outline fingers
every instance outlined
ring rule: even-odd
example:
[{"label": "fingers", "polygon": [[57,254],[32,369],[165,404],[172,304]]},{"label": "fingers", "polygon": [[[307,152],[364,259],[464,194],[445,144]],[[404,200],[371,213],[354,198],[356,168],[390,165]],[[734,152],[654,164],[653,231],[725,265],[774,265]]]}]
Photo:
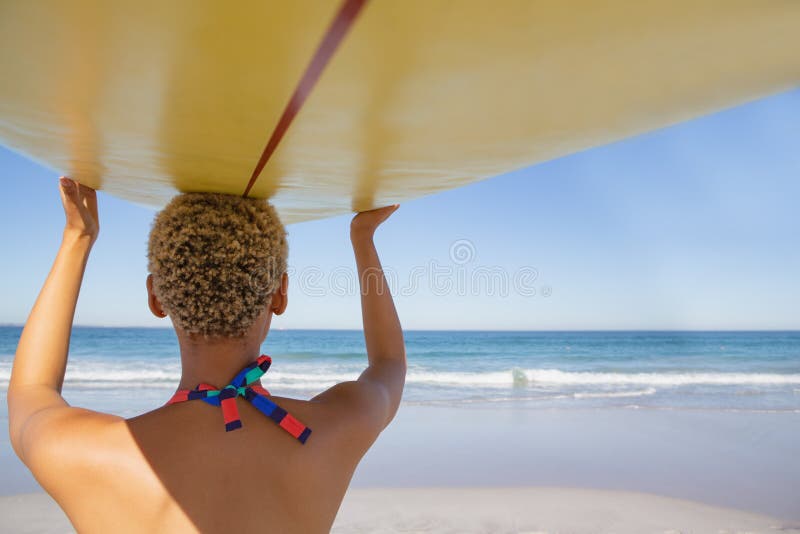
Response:
[{"label": "fingers", "polygon": [[67,195],[80,199],[86,206],[87,202],[96,201],[96,190],[67,177],[59,177],[59,182],[62,189]]},{"label": "fingers", "polygon": [[68,178],[64,177],[60,177],[59,182],[62,190],[67,196],[72,197],[77,193],[77,189],[74,181]]},{"label": "fingers", "polygon": [[379,226],[387,220],[398,208],[399,204],[388,205],[383,207],[357,213],[352,220],[350,225],[351,239],[367,236],[371,237]]},{"label": "fingers", "polygon": [[77,196],[77,189],[74,182],[67,178],[61,177],[59,181],[62,205],[67,216],[69,219],[69,213],[76,209],[78,201]]},{"label": "fingers", "polygon": [[67,189],[80,189],[83,194],[90,195],[96,195],[96,190],[79,182],[78,181],[62,175],[59,179],[60,184]]},{"label": "fingers", "polygon": [[387,206],[381,209],[380,216],[381,214],[381,222],[383,222],[387,219],[396,211],[399,206],[398,204],[394,204],[396,205]]},{"label": "fingers", "polygon": [[60,188],[63,193],[62,201],[66,204],[68,200],[77,207],[81,211],[87,210],[97,222],[98,216],[96,190],[67,177],[59,177]]},{"label": "fingers", "polygon": [[395,204],[387,206],[375,210],[377,215],[379,216],[382,222],[386,220],[390,216],[399,208],[399,204]]},{"label": "fingers", "polygon": [[383,210],[384,210],[390,213],[392,213],[398,209],[399,208],[399,204],[395,204],[387,206],[378,209]]},{"label": "fingers", "polygon": [[399,204],[395,204],[391,205],[385,206],[378,208],[376,208],[369,210],[358,212],[358,214],[366,214],[364,215],[372,214],[386,216],[388,216],[399,208]]},{"label": "fingers", "polygon": [[90,237],[92,244],[97,237],[99,230],[99,220],[97,216],[97,204],[96,191],[92,188],[66,177],[60,177],[59,181],[61,197],[66,218],[66,224],[65,231],[71,234]]},{"label": "fingers", "polygon": [[98,220],[97,198],[95,189],[89,187],[82,184],[78,184],[79,195],[82,203],[88,210],[94,219]]}]

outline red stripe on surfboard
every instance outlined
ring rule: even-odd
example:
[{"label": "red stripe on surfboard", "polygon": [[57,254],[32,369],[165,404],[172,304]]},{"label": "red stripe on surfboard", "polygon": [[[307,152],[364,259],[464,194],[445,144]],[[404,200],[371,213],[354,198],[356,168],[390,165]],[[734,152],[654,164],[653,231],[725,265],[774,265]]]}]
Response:
[{"label": "red stripe on surfboard", "polygon": [[243,193],[243,198],[247,196],[259,176],[310,93],[341,42],[348,32],[367,0],[344,0],[337,14],[333,20],[304,73],[282,114],[259,160]]}]

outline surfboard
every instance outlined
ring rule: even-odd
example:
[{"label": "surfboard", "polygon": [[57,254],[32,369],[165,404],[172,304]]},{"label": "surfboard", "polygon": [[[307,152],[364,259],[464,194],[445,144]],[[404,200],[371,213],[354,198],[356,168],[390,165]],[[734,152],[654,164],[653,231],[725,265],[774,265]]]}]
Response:
[{"label": "surfboard", "polygon": [[216,0],[0,0],[0,143],[51,168],[109,193],[143,205],[162,206],[178,191],[213,191],[271,198],[286,222],[304,221],[397,202],[462,185],[676,123],[800,85],[800,2],[793,0],[671,0],[667,2],[632,0],[457,0],[317,0],[220,2]]}]

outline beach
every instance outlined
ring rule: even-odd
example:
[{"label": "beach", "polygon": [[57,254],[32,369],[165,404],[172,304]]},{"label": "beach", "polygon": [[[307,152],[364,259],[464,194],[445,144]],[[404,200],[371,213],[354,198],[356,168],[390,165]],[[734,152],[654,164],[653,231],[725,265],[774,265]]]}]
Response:
[{"label": "beach", "polygon": [[[505,410],[492,407],[469,408],[402,406],[393,424],[381,436],[359,466],[333,532],[499,532],[800,532],[800,463],[795,460],[800,438],[800,414],[651,410],[616,408],[589,410]],[[15,495],[0,496],[1,532],[65,532],[69,523],[45,495],[35,493],[36,483],[17,470]],[[4,454],[2,472],[7,473],[8,462]],[[6,479],[3,491],[14,489]]]},{"label": "beach", "polygon": [[[610,532],[621,534],[642,534],[649,533],[674,534],[682,532],[735,533],[800,532],[800,524],[792,525],[766,516],[640,493],[543,487],[539,488],[434,488],[354,489],[348,492],[331,532],[340,534],[411,532],[450,533],[511,533],[540,534],[560,532],[587,534]],[[72,532],[71,526],[55,503],[45,494],[28,494],[0,498],[0,513],[5,519],[4,531],[23,534],[46,532],[59,533]],[[265,519],[265,532],[270,524]]]},{"label": "beach", "polygon": [[[800,466],[796,454],[800,438],[799,334],[608,335],[554,334],[543,336],[500,334],[409,333],[409,393],[397,415],[359,465],[334,527],[335,532],[800,532]],[[79,332],[74,336],[75,356],[68,369],[64,395],[71,402],[89,407],[104,405],[121,416],[156,407],[167,398],[174,368],[147,352],[169,351],[169,342],[158,345],[159,332],[119,357],[139,362],[100,377],[104,353],[112,351],[107,339],[125,337],[118,332]],[[362,363],[355,347],[359,333],[321,333],[281,333],[273,341],[274,368],[264,378],[276,394],[303,397],[326,381],[345,376]],[[70,526],[15,457],[4,433],[0,448],[0,532],[66,532]],[[439,346],[449,337],[450,354]],[[6,332],[7,346],[13,341],[13,332]],[[636,357],[641,351],[658,358]]]}]

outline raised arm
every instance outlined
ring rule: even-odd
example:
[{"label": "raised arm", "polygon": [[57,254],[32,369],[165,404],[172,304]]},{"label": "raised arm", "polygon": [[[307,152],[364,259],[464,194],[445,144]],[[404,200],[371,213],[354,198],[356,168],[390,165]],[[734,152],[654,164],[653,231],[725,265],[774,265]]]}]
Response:
[{"label": "raised arm", "polygon": [[66,218],[62,242],[50,272],[25,324],[17,348],[7,395],[9,419],[9,432],[13,449],[30,468],[32,447],[43,444],[46,436],[64,436],[62,423],[82,418],[89,412],[70,408],[60,395],[66,367],[71,329],[77,300],[88,256],[99,230],[95,190],[63,177],[60,183],[60,192]]},{"label": "raised arm", "polygon": [[386,424],[390,422],[398,409],[404,387],[406,371],[406,356],[402,330],[390,290],[383,271],[373,239],[376,228],[397,209],[398,205],[394,205],[357,214],[351,222],[351,240],[354,250],[360,287],[363,325],[369,366],[359,377],[359,382],[369,383],[377,386],[387,413]]},{"label": "raised arm", "polygon": [[405,349],[402,331],[389,287],[383,272],[373,239],[376,228],[397,209],[397,205],[359,213],[352,220],[350,231],[351,242],[354,250],[360,287],[363,325],[369,366],[356,381],[341,383],[314,398],[315,401],[333,404],[344,408],[345,413],[357,413],[366,433],[374,437],[387,426],[397,412],[405,383],[406,367]]}]

